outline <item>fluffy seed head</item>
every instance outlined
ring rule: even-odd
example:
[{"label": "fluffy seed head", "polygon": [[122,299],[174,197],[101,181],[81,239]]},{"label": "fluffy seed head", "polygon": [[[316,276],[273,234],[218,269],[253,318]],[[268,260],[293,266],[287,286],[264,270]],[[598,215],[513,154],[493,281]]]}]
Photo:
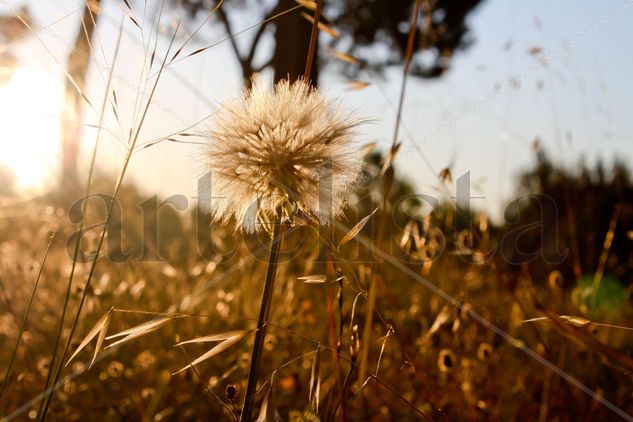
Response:
[{"label": "fluffy seed head", "polygon": [[211,173],[212,212],[216,219],[226,221],[233,217],[244,230],[251,232],[278,216],[290,221],[296,213],[303,213],[325,222],[340,214],[347,191],[358,175],[360,166],[360,155],[352,142],[355,130],[361,121],[341,111],[340,105],[330,102],[304,81],[290,83],[286,79],[276,84],[272,90],[258,82],[239,97],[227,102],[212,121],[209,138],[205,145],[204,165]]}]

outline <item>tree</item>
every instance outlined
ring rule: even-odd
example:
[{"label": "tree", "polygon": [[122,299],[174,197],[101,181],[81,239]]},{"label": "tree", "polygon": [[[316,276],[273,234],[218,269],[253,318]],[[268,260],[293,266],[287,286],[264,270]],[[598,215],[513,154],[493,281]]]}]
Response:
[{"label": "tree", "polygon": [[[366,70],[380,72],[387,67],[401,64],[408,36],[410,18],[415,0],[331,0],[325,2],[323,21],[341,33],[328,42],[330,46],[357,57],[359,62],[353,64],[347,63],[343,71],[351,76]],[[232,46],[240,64],[246,85],[254,73],[270,66],[274,69],[275,81],[289,76],[291,80],[300,77],[304,71],[310,36],[311,24],[299,10],[288,11],[299,5],[295,0],[277,0],[272,3],[260,0],[242,0],[223,3],[218,12],[218,19],[228,34],[234,34],[230,14],[264,9],[269,11],[260,15],[260,20],[265,22],[257,29],[246,54],[241,52],[239,41],[231,39]],[[473,41],[468,38],[467,16],[482,0],[424,0],[418,27],[418,36],[411,70],[413,75],[426,78],[436,78],[448,69],[455,52],[470,45]],[[215,6],[203,0],[173,0],[187,10],[192,17]],[[271,56],[259,63],[256,53],[266,32],[270,33],[275,41]],[[313,83],[317,83],[319,64],[327,64],[333,60],[318,60],[318,48],[312,72]],[[303,12],[310,12],[307,7]]]},{"label": "tree", "polygon": [[[379,71],[389,66],[398,65],[402,63],[406,47],[414,1],[410,0],[340,0],[333,2],[332,8],[337,17],[335,21],[338,27],[347,37],[351,38],[351,43],[344,37],[340,37],[336,45],[340,47],[347,44],[347,53],[361,59],[363,67]],[[411,66],[411,74],[422,78],[434,78],[440,76],[447,70],[456,51],[467,47],[473,42],[468,36],[467,16],[482,0],[422,0],[421,14],[418,20],[416,47]]]},{"label": "tree", "polygon": [[81,107],[84,101],[83,94],[85,90],[91,51],[91,39],[97,23],[100,0],[87,0],[83,9],[80,25],[72,49],[69,54],[67,66],[67,72],[70,77],[65,80],[65,88],[64,117],[61,123],[61,179],[63,188],[72,188],[76,186],[78,179],[77,168],[80,140],[80,125],[76,124],[81,114]]},{"label": "tree", "polygon": [[13,43],[22,39],[28,35],[28,30],[24,23],[30,24],[31,19],[27,7],[22,7],[16,14],[6,15],[0,15],[0,86],[8,83],[13,75],[15,69],[19,65],[18,60],[10,50]]},{"label": "tree", "polygon": [[[592,168],[581,162],[574,169],[567,169],[553,163],[543,151],[538,151],[536,165],[521,175],[518,195],[527,199],[518,202],[513,215],[513,224],[506,225],[505,231],[518,227],[528,227],[536,222],[542,222],[546,230],[557,230],[552,236],[544,235],[538,227],[533,230],[525,230],[523,235],[517,239],[516,249],[520,251],[568,251],[568,257],[561,263],[544,262],[542,253],[536,260],[523,262],[519,259],[515,264],[527,265],[534,280],[547,280],[550,271],[557,270],[561,272],[566,286],[574,286],[584,278],[593,278],[602,264],[604,275],[609,274],[627,286],[633,284],[633,271],[628,263],[633,259],[630,247],[630,233],[633,227],[633,184],[629,171],[623,163],[615,161],[608,172],[600,161]],[[555,211],[547,219],[539,202],[524,195],[541,195],[555,205]],[[605,239],[611,236],[611,241],[607,250]],[[601,264],[601,256],[605,254],[607,259]]]}]

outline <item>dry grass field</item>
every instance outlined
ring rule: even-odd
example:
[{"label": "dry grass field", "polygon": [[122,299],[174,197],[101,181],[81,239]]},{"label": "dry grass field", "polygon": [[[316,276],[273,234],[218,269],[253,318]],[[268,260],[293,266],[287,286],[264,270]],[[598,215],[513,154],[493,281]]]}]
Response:
[{"label": "dry grass field", "polygon": [[[174,25],[160,44],[154,23],[134,20],[144,2],[118,1],[125,25],[146,35],[147,63],[127,137],[121,172],[113,176],[101,169],[98,134],[91,159],[77,169],[62,167],[63,179],[35,198],[14,188],[10,171],[0,171],[0,416],[3,420],[116,421],[290,420],[294,421],[525,420],[534,421],[633,420],[633,184],[625,164],[563,166],[549,159],[544,148],[535,143],[533,165],[520,179],[506,181],[517,193],[502,221],[494,221],[485,210],[464,207],[449,167],[441,172],[425,195],[397,170],[404,146],[397,134],[412,61],[416,29],[432,2],[413,1],[406,15],[411,29],[404,38],[402,85],[393,139],[385,140],[387,148],[354,144],[355,131],[373,118],[346,109],[310,87],[322,0],[293,2],[312,20],[307,28],[305,72],[275,86],[258,83],[220,108],[201,128],[188,128],[155,142],[201,143],[201,169],[211,171],[211,184],[198,199],[224,197],[208,206],[148,195],[127,176],[137,150],[154,146],[140,135],[152,119],[152,97],[169,65],[197,54]],[[106,99],[87,98],[71,67],[66,73],[68,101],[120,118],[111,69],[105,73]],[[91,2],[85,15],[94,21],[100,2]],[[16,12],[17,20],[35,34],[34,23]],[[337,26],[325,19],[320,31],[330,34]],[[339,59],[352,63],[356,59],[339,52]],[[96,55],[95,46],[75,46]],[[223,13],[220,2],[210,13]]]}]

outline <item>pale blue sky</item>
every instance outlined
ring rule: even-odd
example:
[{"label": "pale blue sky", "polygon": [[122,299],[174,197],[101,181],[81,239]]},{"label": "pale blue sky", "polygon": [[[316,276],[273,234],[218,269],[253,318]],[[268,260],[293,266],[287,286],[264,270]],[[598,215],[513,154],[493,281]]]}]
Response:
[{"label": "pale blue sky", "polygon": [[[471,179],[480,188],[473,193],[487,198],[474,203],[498,216],[502,202],[512,194],[518,172],[533,162],[532,142],[537,136],[552,155],[570,165],[581,155],[593,161],[598,155],[609,161],[616,156],[632,164],[633,114],[633,15],[633,1],[615,0],[597,2],[588,0],[533,1],[487,0],[470,17],[474,46],[457,56],[451,70],[443,79],[428,81],[410,79],[403,116],[402,146],[398,167],[402,175],[414,182],[420,192],[433,193],[437,172],[452,163],[455,176],[471,170]],[[150,140],[177,131],[211,113],[219,101],[240,91],[240,72],[227,42],[173,66],[161,83],[140,141]],[[136,154],[129,174],[148,193],[195,195],[196,153],[195,146],[164,143]],[[377,119],[375,123],[364,129],[360,142],[376,141],[385,148],[390,144],[395,116],[391,103],[396,104],[402,70],[394,68],[380,84],[365,77],[372,85],[362,91],[348,91],[343,76],[325,71],[320,84],[329,95],[341,97],[361,114]],[[41,98],[29,111],[41,118],[23,131],[14,130],[12,140],[2,139],[0,161],[19,167],[55,170],[57,148],[53,140],[43,145],[41,133],[56,131],[55,105],[61,92],[53,87]],[[64,79],[52,55],[63,65],[77,28],[79,11],[38,34],[51,53],[35,38],[17,44],[15,50],[28,74],[40,75],[45,84],[54,85]],[[127,21],[120,56],[116,66],[114,86],[119,98],[124,131],[128,129],[143,54],[137,29]],[[115,0],[103,0],[103,18],[99,24],[99,33],[108,63],[113,53],[121,11]],[[37,21],[44,26],[79,8],[78,0],[42,1],[28,1]],[[124,149],[111,135],[104,138],[100,166],[115,172],[121,165]],[[106,74],[92,68],[88,95],[94,104],[100,104]],[[201,41],[190,46],[191,50],[224,37],[218,26],[201,34]],[[0,88],[0,109],[14,112],[10,95],[8,88]],[[527,51],[539,46],[548,57],[546,66],[535,66],[538,60]],[[496,85],[507,85],[512,78],[519,80],[518,86],[491,96]],[[94,140],[94,129],[85,129],[86,151]],[[120,130],[111,115],[105,124],[117,134]],[[95,124],[97,114],[88,110],[84,121]],[[567,51],[555,52],[568,40],[572,45]],[[247,15],[235,30],[252,22]],[[6,0],[9,5],[20,6],[24,1]],[[11,9],[2,0],[0,14]],[[94,61],[105,62],[99,49]],[[2,116],[18,125],[18,117]],[[33,186],[32,176],[22,184]],[[513,42],[510,49],[502,48],[509,40]]]}]

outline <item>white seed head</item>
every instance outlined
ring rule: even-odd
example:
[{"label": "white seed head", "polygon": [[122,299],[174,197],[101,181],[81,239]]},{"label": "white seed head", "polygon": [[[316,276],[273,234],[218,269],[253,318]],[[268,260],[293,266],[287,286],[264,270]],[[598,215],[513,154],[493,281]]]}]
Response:
[{"label": "white seed head", "polygon": [[289,221],[299,212],[316,217],[322,222],[327,222],[341,213],[347,190],[358,176],[361,156],[351,141],[361,120],[342,112],[339,104],[330,102],[304,81],[290,82],[284,79],[271,89],[261,83],[254,84],[253,88],[245,90],[242,96],[226,102],[212,121],[209,140],[205,143],[204,159],[206,170],[211,172],[211,210],[216,220],[228,221],[233,217],[244,230],[253,232],[267,222],[273,222],[277,216]]}]

